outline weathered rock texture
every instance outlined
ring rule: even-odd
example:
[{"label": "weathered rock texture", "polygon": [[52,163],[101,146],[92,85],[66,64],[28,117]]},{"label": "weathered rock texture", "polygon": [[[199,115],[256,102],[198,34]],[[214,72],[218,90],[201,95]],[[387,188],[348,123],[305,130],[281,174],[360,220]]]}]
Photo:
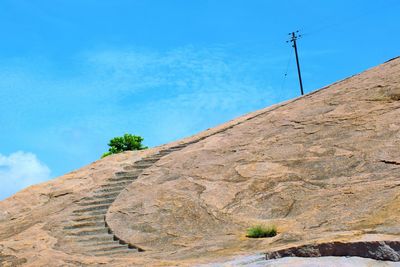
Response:
[{"label": "weathered rock texture", "polygon": [[[51,265],[55,266],[94,265],[104,264],[118,266],[147,265],[184,265],[212,261],[217,258],[259,251],[280,251],[292,247],[337,242],[400,241],[400,59],[395,59],[380,66],[297,99],[252,113],[174,144],[143,151],[126,153],[105,158],[82,169],[46,183],[29,188],[0,203],[0,260],[31,266]],[[270,223],[278,226],[278,236],[266,239],[249,239],[245,237],[245,229],[255,223]],[[129,249],[121,243],[144,251]],[[112,196],[105,192],[112,190]]]}]

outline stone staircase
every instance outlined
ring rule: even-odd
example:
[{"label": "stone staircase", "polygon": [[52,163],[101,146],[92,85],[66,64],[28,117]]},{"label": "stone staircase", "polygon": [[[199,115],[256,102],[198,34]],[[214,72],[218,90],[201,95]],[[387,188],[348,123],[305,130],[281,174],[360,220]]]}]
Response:
[{"label": "stone staircase", "polygon": [[109,179],[95,191],[91,197],[85,197],[78,202],[79,208],[75,209],[72,214],[72,219],[63,227],[64,233],[67,239],[79,248],[79,253],[97,256],[122,256],[128,253],[138,252],[142,251],[140,248],[127,244],[123,241],[118,239],[112,232],[104,219],[108,209],[123,189],[133,182],[141,173],[163,157],[171,153],[182,149],[189,145],[199,141],[199,140],[198,140],[174,146],[160,151],[156,154],[138,161],[131,165],[124,167],[123,171],[116,172],[114,177]]}]

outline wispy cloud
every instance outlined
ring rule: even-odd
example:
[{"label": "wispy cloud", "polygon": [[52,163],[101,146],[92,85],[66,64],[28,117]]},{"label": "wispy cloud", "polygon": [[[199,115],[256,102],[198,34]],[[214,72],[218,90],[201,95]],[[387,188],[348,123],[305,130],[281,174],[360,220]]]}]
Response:
[{"label": "wispy cloud", "polygon": [[116,123],[121,122],[136,127],[140,122],[144,123],[154,144],[184,136],[214,125],[246,112],[263,107],[276,101],[269,80],[265,78],[266,74],[261,75],[253,70],[261,65],[259,57],[238,57],[223,46],[219,46],[199,49],[189,46],[178,49],[162,52],[158,52],[132,49],[99,51],[86,54],[87,68],[95,69],[94,75],[104,81],[115,94],[109,97],[106,104]]},{"label": "wispy cloud", "polygon": [[39,160],[35,154],[26,152],[18,151],[7,156],[0,154],[0,178],[1,184],[0,195],[0,199],[6,198],[17,191],[22,189],[30,185],[45,181],[50,178],[50,169],[43,163]]}]

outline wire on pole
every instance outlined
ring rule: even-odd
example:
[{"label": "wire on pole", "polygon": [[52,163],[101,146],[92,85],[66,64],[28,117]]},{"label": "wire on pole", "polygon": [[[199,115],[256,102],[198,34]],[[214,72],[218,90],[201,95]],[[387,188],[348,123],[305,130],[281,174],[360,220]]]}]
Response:
[{"label": "wire on pole", "polygon": [[281,86],[281,92],[284,88],[287,77],[289,69],[289,65],[293,57],[293,54],[290,54],[290,56],[288,58],[285,71]]}]

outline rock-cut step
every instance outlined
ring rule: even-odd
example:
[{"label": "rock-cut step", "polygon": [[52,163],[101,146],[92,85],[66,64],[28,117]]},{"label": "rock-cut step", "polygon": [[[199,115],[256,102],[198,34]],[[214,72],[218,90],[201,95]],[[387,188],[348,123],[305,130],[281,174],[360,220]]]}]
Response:
[{"label": "rock-cut step", "polygon": [[94,239],[86,240],[85,246],[89,248],[92,247],[96,248],[119,244],[123,245],[125,245],[118,242],[112,238],[108,239],[102,239],[104,240],[98,239]]},{"label": "rock-cut step", "polygon": [[116,200],[115,199],[114,197],[104,197],[106,198],[96,199],[98,200],[83,201],[77,204],[80,206],[84,206],[82,207],[89,206],[98,205],[107,204],[109,205]]},{"label": "rock-cut step", "polygon": [[126,186],[120,186],[118,187],[106,188],[100,189],[96,192],[101,193],[114,193],[122,191],[125,187]]},{"label": "rock-cut step", "polygon": [[119,243],[113,236],[107,232],[106,234],[100,234],[93,236],[74,236],[72,237],[76,238],[76,242],[84,244],[85,248],[89,245],[91,244],[95,244],[105,242],[110,242]]},{"label": "rock-cut step", "polygon": [[114,198],[114,201],[117,196],[118,196],[120,192],[96,192],[92,197],[88,197],[84,199],[87,200],[94,200],[99,199]]},{"label": "rock-cut step", "polygon": [[121,180],[123,181],[119,180],[109,181],[108,183],[101,186],[102,188],[117,187],[121,187],[121,186],[125,187],[130,184],[132,183],[133,179],[128,179],[130,180]]},{"label": "rock-cut step", "polygon": [[136,249],[132,249],[128,248],[129,249],[119,250],[113,250],[109,251],[97,252],[92,253],[92,255],[97,256],[102,256],[117,257],[125,257],[130,255],[130,253],[140,252]]},{"label": "rock-cut step", "polygon": [[[123,170],[125,171],[119,171],[114,174],[116,178],[117,177],[138,177],[140,175],[141,171],[142,170],[138,171],[140,170],[133,171],[129,171]],[[115,178],[111,178],[108,180],[112,180]]]},{"label": "rock-cut step", "polygon": [[75,218],[71,220],[74,222],[84,222],[99,221],[103,221],[104,223],[104,215],[94,215],[96,216],[90,215],[81,215],[73,214]]},{"label": "rock-cut step", "polygon": [[120,251],[129,252],[130,250],[128,247],[128,245],[123,245],[116,243],[118,244],[100,245],[96,246],[96,248],[87,250],[90,252],[96,253],[113,252]]},{"label": "rock-cut step", "polygon": [[143,171],[143,170],[148,168],[154,164],[152,163],[140,162],[142,163],[134,163],[136,164],[132,166],[128,166],[124,167],[124,170],[129,171],[135,170],[139,170]]},{"label": "rock-cut step", "polygon": [[116,182],[114,183],[121,182],[132,182],[137,179],[138,176],[133,176],[135,177],[129,176],[118,176],[116,177],[110,178],[109,181],[111,183]]},{"label": "rock-cut step", "polygon": [[102,204],[100,205],[93,205],[89,207],[84,208],[82,209],[74,210],[73,213],[78,213],[76,214],[82,213],[80,214],[92,211],[108,210],[107,209],[109,208],[110,204]]},{"label": "rock-cut step", "polygon": [[101,234],[108,234],[109,232],[108,228],[104,227],[89,227],[82,229],[78,229],[69,231],[69,236],[93,236]]},{"label": "rock-cut step", "polygon": [[69,230],[80,229],[84,228],[99,227],[103,227],[105,226],[105,222],[103,220],[100,220],[96,221],[91,221],[75,223],[72,224],[64,227],[64,229]]},{"label": "rock-cut step", "polygon": [[161,157],[156,157],[152,158],[147,158],[135,163],[135,164],[138,163],[148,163],[153,164],[158,161],[159,161]]}]

